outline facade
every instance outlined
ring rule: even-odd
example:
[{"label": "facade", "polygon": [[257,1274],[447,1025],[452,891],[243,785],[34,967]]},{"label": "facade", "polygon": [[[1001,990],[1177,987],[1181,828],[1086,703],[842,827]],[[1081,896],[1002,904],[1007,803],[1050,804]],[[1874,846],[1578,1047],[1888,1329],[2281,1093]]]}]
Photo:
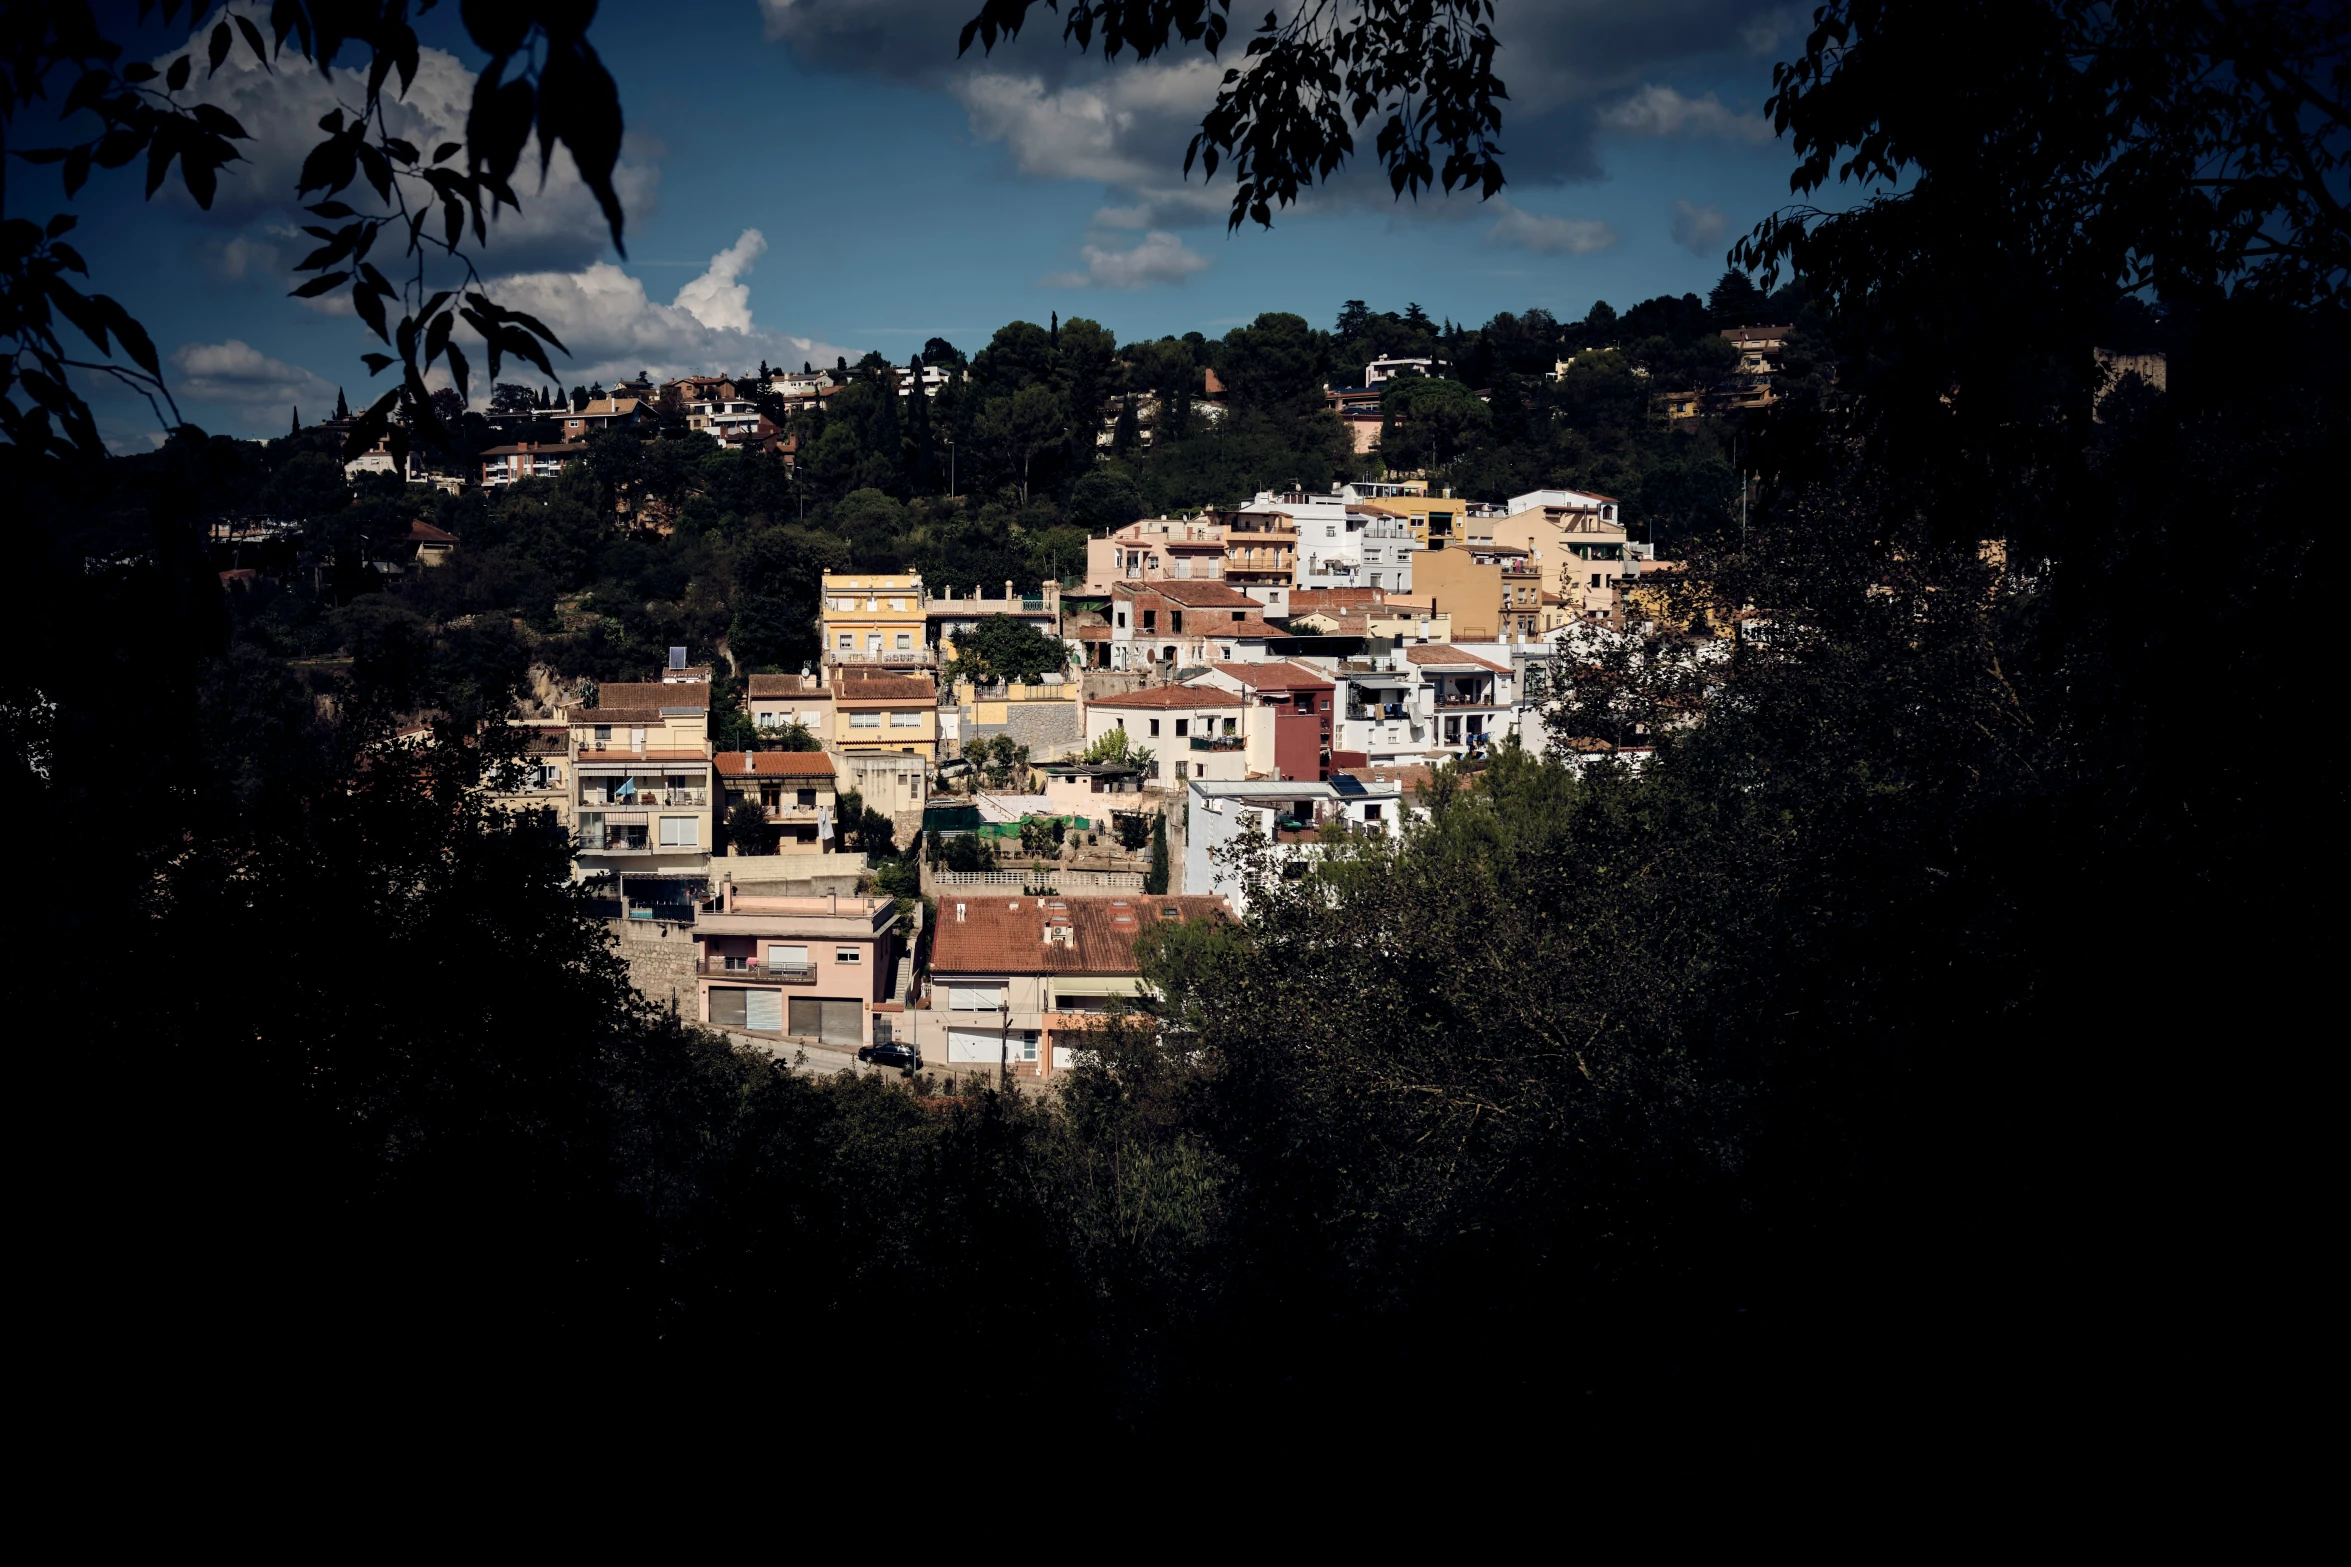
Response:
[{"label": "facade", "polygon": [[759,804],[774,835],[775,852],[780,855],[829,853],[839,794],[833,756],[820,752],[717,753],[712,764],[722,796],[716,808],[727,813],[746,803]]},{"label": "facade", "polygon": [[1514,670],[1457,647],[1434,643],[1412,645],[1369,658],[1341,661],[1337,672],[1344,684],[1335,750],[1365,757],[1370,765],[1386,766],[1472,755],[1497,742],[1518,723]]},{"label": "facade", "polygon": [[731,882],[722,884],[721,911],[700,913],[693,928],[700,1021],[772,1044],[816,1044],[847,1051],[875,1041],[879,1004],[889,1002],[895,973],[900,920],[894,900],[884,897],[738,897]]},{"label": "facade", "polygon": [[939,596],[925,595],[926,641],[943,665],[954,658],[956,637],[971,634],[983,620],[999,615],[1013,619],[1054,640],[1061,639],[1060,583],[1046,579],[1032,596],[1016,594],[1014,583],[1006,580],[1001,598],[990,598],[978,594],[958,599],[951,588]]},{"label": "facade", "polygon": [[1291,661],[1276,661],[1241,664],[1217,664],[1188,684],[1193,689],[1212,688],[1233,691],[1248,705],[1244,725],[1246,778],[1323,781],[1329,774],[1334,736],[1335,680],[1327,674]]},{"label": "facade", "polygon": [[833,690],[823,685],[819,676],[803,674],[752,674],[747,680],[746,709],[756,726],[762,728],[784,728],[798,722],[821,742],[833,733]]},{"label": "facade", "polygon": [[925,1062],[944,1062],[950,1071],[1010,1070],[1025,1076],[1047,1077],[1077,1066],[1087,1031],[1100,1025],[1109,1009],[1145,993],[1133,946],[1143,929],[1163,921],[1229,918],[1232,912],[1220,897],[1136,895],[941,899],[938,923],[931,937],[929,1006],[910,1011]]},{"label": "facade", "polygon": [[937,689],[928,673],[886,673],[852,667],[839,668],[832,684],[835,707],[833,733],[822,737],[829,747],[845,755],[883,751],[914,756],[927,761],[936,758],[939,734]]},{"label": "facade", "polygon": [[1355,589],[1407,592],[1411,589],[1412,558],[1416,548],[1409,520],[1380,506],[1351,501],[1338,517],[1323,516],[1300,518],[1296,579],[1289,607],[1295,615],[1301,595],[1314,590]]},{"label": "facade", "polygon": [[1119,696],[1099,698],[1086,704],[1086,741],[1088,746],[1114,731],[1124,730],[1131,745],[1151,750],[1155,757],[1144,775],[1151,787],[1164,787],[1197,778],[1240,782],[1248,773],[1247,703],[1235,689],[1198,685],[1153,687]]},{"label": "facade", "polygon": [[566,415],[563,420],[563,432],[566,442],[584,442],[588,435],[604,430],[635,424],[643,417],[644,405],[639,399],[631,397],[609,397],[589,401],[585,407]]},{"label": "facade", "polygon": [[488,779],[487,795],[491,806],[519,814],[550,813],[550,819],[569,836],[573,826],[573,799],[570,725],[559,721],[526,721],[509,725],[522,733],[523,749],[518,763],[511,770],[493,770]]},{"label": "facade", "polygon": [[1162,518],[1135,521],[1103,538],[1088,540],[1087,591],[1106,595],[1117,582],[1216,581],[1223,578],[1225,529],[1217,521]]},{"label": "facade", "polygon": [[1455,641],[1505,640],[1517,634],[1532,638],[1541,634],[1540,577],[1528,551],[1515,545],[1466,544],[1429,554],[1420,564],[1420,587],[1436,608],[1450,616]]},{"label": "facade", "polygon": [[1496,543],[1525,549],[1538,572],[1540,593],[1556,596],[1565,618],[1613,623],[1620,615],[1622,580],[1636,572],[1617,500],[1598,493],[1554,490],[1512,497],[1505,514],[1490,525]]},{"label": "facade", "polygon": [[[1485,536],[1482,528],[1472,528],[1471,521],[1483,519],[1491,510],[1484,505],[1446,495],[1396,493],[1367,498],[1364,503],[1369,513],[1402,519],[1415,549],[1432,552]],[[1415,559],[1415,569],[1424,563]]]},{"label": "facade", "polygon": [[691,878],[707,873],[714,819],[708,727],[710,686],[694,682],[612,683],[599,688],[596,706],[566,711],[572,738],[576,859],[583,874],[672,875]]},{"label": "facade", "polygon": [[1046,763],[1034,769],[1043,777],[1045,795],[1053,815],[1083,817],[1101,831],[1113,810],[1133,811],[1142,809],[1140,795],[1144,785],[1143,769],[1129,764],[1069,762]]},{"label": "facade", "polygon": [[1161,581],[1153,583],[1121,582],[1112,586],[1110,668],[1116,670],[1199,666],[1209,663],[1210,637],[1234,628],[1263,626],[1263,607],[1258,600],[1220,582]]},{"label": "facade", "polygon": [[1224,580],[1277,615],[1286,615],[1290,591],[1297,586],[1297,567],[1302,524],[1308,521],[1344,521],[1345,500],[1342,494],[1316,495],[1301,491],[1260,492],[1249,504],[1225,516]]},{"label": "facade", "polygon": [[1187,787],[1183,884],[1188,894],[1217,896],[1245,915],[1253,883],[1230,861],[1236,847],[1244,838],[1266,843],[1273,874],[1302,875],[1330,837],[1343,833],[1370,832],[1392,837],[1399,833],[1406,806],[1399,783],[1362,783],[1351,777],[1343,782],[1271,781],[1228,782],[1196,781]]},{"label": "facade", "polygon": [[826,573],[822,581],[824,658],[827,665],[862,664],[927,667],[935,661],[926,641],[927,623],[922,582],[919,574]]},{"label": "facade", "polygon": [[568,464],[584,459],[586,450],[584,444],[570,443],[547,445],[528,442],[486,449],[480,455],[480,482],[484,488],[498,488],[532,478],[555,478]]}]

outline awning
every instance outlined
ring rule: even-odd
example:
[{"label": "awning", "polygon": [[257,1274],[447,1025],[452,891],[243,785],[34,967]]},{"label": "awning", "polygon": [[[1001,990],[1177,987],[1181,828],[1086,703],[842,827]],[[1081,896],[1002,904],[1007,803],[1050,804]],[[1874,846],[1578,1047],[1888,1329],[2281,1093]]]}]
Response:
[{"label": "awning", "polygon": [[1139,975],[1049,975],[1045,982],[1056,995],[1131,996],[1140,992],[1143,983]]}]

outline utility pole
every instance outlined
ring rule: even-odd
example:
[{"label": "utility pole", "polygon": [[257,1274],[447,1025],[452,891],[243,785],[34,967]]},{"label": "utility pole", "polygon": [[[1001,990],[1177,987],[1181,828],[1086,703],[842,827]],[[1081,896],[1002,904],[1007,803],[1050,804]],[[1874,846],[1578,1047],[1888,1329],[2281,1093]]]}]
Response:
[{"label": "utility pole", "polygon": [[955,444],[954,439],[950,436],[945,438],[950,454],[950,499],[955,498],[956,485],[955,474]]}]

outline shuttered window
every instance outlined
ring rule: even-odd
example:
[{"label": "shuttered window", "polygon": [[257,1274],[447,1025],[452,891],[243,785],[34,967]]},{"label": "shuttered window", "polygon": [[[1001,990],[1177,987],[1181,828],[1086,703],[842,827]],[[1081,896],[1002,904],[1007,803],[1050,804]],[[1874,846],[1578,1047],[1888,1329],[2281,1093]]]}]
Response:
[{"label": "shuttered window", "polygon": [[948,988],[949,1010],[982,1010],[993,1011],[999,1009],[1004,987],[995,985],[973,986],[952,986]]},{"label": "shuttered window", "polygon": [[697,847],[699,843],[699,820],[693,817],[674,817],[664,816],[659,819],[659,845],[666,847]]}]

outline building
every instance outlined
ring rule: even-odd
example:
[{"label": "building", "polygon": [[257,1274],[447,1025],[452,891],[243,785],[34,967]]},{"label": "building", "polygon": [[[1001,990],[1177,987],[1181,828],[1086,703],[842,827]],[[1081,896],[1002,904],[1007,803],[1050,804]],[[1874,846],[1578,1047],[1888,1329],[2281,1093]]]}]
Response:
[{"label": "building", "polygon": [[1417,548],[1410,520],[1381,505],[1350,499],[1337,518],[1326,515],[1300,519],[1296,575],[1289,606],[1295,615],[1302,595],[1315,590],[1350,589],[1408,592],[1411,588],[1412,557]]},{"label": "building", "polygon": [[486,794],[491,807],[521,814],[547,813],[547,819],[570,836],[574,814],[571,781],[571,732],[568,723],[542,720],[517,722],[508,726],[521,735],[521,755],[512,765],[491,769],[486,776]]},{"label": "building", "polygon": [[1621,617],[1621,591],[1636,571],[1617,499],[1594,492],[1548,489],[1510,498],[1503,514],[1488,524],[1496,544],[1524,549],[1538,573],[1540,594],[1554,595],[1565,618],[1615,624]]},{"label": "building", "polygon": [[1044,778],[1044,792],[1053,815],[1082,817],[1102,831],[1112,811],[1141,811],[1145,769],[1131,764],[1072,762],[1052,762],[1034,768]]},{"label": "building", "polygon": [[1221,581],[1224,570],[1224,527],[1212,520],[1158,518],[1135,521],[1103,538],[1088,540],[1087,579],[1088,592],[1107,595],[1117,582],[1196,581]]},{"label": "building", "polygon": [[1365,757],[1369,765],[1393,765],[1473,755],[1500,740],[1518,721],[1514,670],[1455,646],[1413,644],[1361,659],[1340,661],[1337,673],[1345,687],[1334,750]]},{"label": "building", "polygon": [[938,923],[931,936],[929,1005],[909,1011],[925,1061],[944,1063],[950,1071],[1006,1070],[1045,1078],[1078,1065],[1088,1031],[1101,1025],[1110,1009],[1146,995],[1134,944],[1143,930],[1161,922],[1232,917],[1221,897],[1120,895],[940,898]]},{"label": "building", "polygon": [[785,728],[797,722],[821,742],[834,733],[834,692],[815,674],[753,674],[747,678],[746,709],[757,728]]},{"label": "building", "polygon": [[577,443],[539,444],[526,442],[486,449],[480,455],[480,482],[484,488],[496,488],[533,478],[552,479],[565,467],[586,457],[586,446]]},{"label": "building", "polygon": [[[1415,549],[1431,552],[1488,535],[1470,526],[1472,520],[1485,518],[1491,508],[1444,493],[1432,495],[1426,493],[1366,495],[1363,503],[1368,514],[1402,518]],[[1358,486],[1359,494],[1370,487]]]},{"label": "building", "polygon": [[1193,781],[1187,790],[1183,884],[1188,894],[1219,896],[1245,915],[1253,887],[1260,885],[1231,862],[1237,846],[1248,840],[1266,845],[1267,875],[1302,876],[1330,842],[1347,834],[1368,832],[1392,837],[1398,834],[1407,808],[1399,783],[1365,783],[1351,777],[1346,781]]},{"label": "building", "polygon": [[1273,615],[1286,615],[1289,593],[1297,585],[1296,570],[1302,521],[1343,520],[1345,504],[1342,494],[1314,495],[1302,491],[1260,492],[1250,503],[1224,516],[1224,579],[1228,585],[1249,595]]},{"label": "building", "polygon": [[710,686],[699,682],[608,683],[599,689],[595,705],[565,712],[572,736],[576,857],[582,874],[672,875],[697,881],[707,872],[714,825],[708,733]]},{"label": "building", "polygon": [[1197,778],[1238,781],[1248,777],[1248,739],[1243,727],[1249,705],[1234,687],[1185,685],[1153,687],[1087,702],[1085,712],[1087,747],[1114,731],[1124,731],[1131,745],[1155,753],[1144,775],[1153,788]]},{"label": "building", "polygon": [[1190,689],[1212,688],[1233,691],[1249,705],[1244,724],[1246,777],[1322,781],[1328,777],[1334,736],[1335,681],[1328,675],[1293,661],[1217,664],[1188,683]]},{"label": "building", "polygon": [[923,596],[927,642],[943,665],[954,659],[956,639],[974,632],[982,621],[997,616],[1008,617],[1053,640],[1061,639],[1061,589],[1058,581],[1044,580],[1034,595],[1015,594],[1013,581],[1007,580],[1001,597],[992,599],[978,593],[958,599],[950,586],[943,594]]},{"label": "building", "polygon": [[746,400],[713,397],[685,403],[686,424],[689,430],[709,435],[725,445],[739,447],[759,444],[778,436],[779,430],[754,404]]},{"label": "building", "polygon": [[877,1007],[892,1000],[900,921],[893,898],[856,896],[786,897],[738,896],[731,880],[722,883],[720,911],[700,913],[693,928],[700,1021],[775,1046],[809,1043],[847,1051],[874,1042],[889,1020]]},{"label": "building", "polygon": [[921,672],[888,673],[849,666],[839,669],[832,684],[835,708],[833,733],[820,737],[841,755],[885,751],[915,756],[927,761],[936,759],[939,734],[937,689],[929,674]]},{"label": "building", "polygon": [[1399,375],[1408,371],[1424,376],[1434,375],[1440,368],[1449,368],[1444,362],[1429,358],[1398,357],[1377,359],[1367,364],[1364,374],[1365,388],[1379,388]]},{"label": "building", "polygon": [[723,752],[713,757],[713,767],[722,796],[717,808],[729,813],[745,803],[760,805],[773,832],[773,850],[780,855],[830,853],[838,805],[835,760],[828,752]]},{"label": "building", "polygon": [[927,622],[922,581],[918,574],[826,573],[822,578],[824,655],[827,665],[866,664],[929,668],[936,660],[926,641]]},{"label": "building", "polygon": [[1115,670],[1203,666],[1208,663],[1212,636],[1242,633],[1262,637],[1259,628],[1271,632],[1263,618],[1264,608],[1258,600],[1221,582],[1160,581],[1155,583],[1123,582],[1112,585],[1109,667]]},{"label": "building", "polygon": [[1541,630],[1541,578],[1528,550],[1514,545],[1477,543],[1429,553],[1420,564],[1419,587],[1436,609],[1450,616],[1453,641],[1489,641],[1539,637]]},{"label": "building", "polygon": [[644,415],[645,404],[635,397],[608,397],[591,400],[583,407],[564,416],[562,423],[564,438],[567,442],[581,443],[592,433],[637,424]]}]

